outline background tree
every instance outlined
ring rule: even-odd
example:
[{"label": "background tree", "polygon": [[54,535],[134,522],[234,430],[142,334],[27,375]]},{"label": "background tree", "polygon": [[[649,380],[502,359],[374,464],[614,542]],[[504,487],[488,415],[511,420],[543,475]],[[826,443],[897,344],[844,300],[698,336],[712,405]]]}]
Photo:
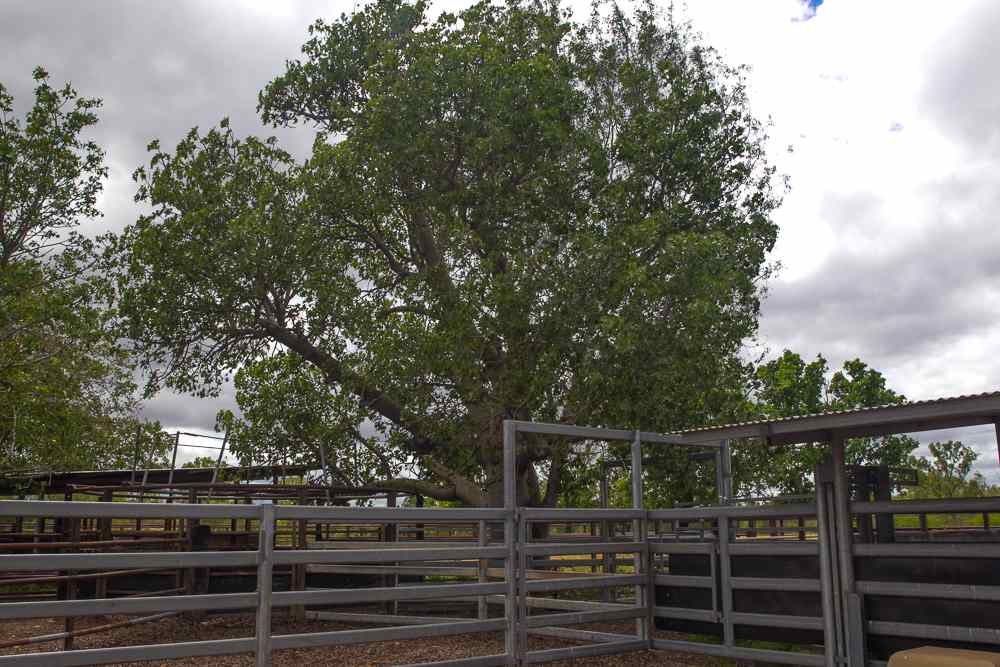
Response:
[{"label": "background tree", "polygon": [[[149,367],[158,370],[152,382],[195,393],[210,393],[232,371],[282,351],[310,364],[333,401],[351,400],[352,423],[338,423],[342,443],[365,424],[413,457],[440,492],[471,504],[497,504],[502,494],[501,425],[505,417],[668,430],[719,418],[740,395],[730,387],[745,371],[737,353],[756,329],[761,285],[769,272],[764,258],[775,242],[773,170],[765,161],[765,130],[749,112],[741,71],[727,66],[684,27],[644,6],[630,13],[602,4],[586,24],[576,25],[556,5],[479,3],[459,13],[429,18],[426,4],[383,0],[333,22],[316,21],[302,55],[261,93],[263,120],[281,125],[308,123],[319,131],[310,160],[299,165],[272,140],[237,139],[225,123],[203,134],[194,130],[171,152],[153,144],[150,164],[137,172],[138,199],[152,210],[120,237],[115,255],[124,325]],[[520,502],[553,504],[558,496],[573,444],[527,438],[519,452]]]},{"label": "background tree", "polygon": [[[798,354],[786,349],[781,356],[759,366],[756,371],[751,400],[747,407],[748,417],[767,419],[806,415],[824,412],[903,404],[907,398],[888,387],[884,375],[858,359],[845,362],[841,369],[830,375],[827,360],[820,355],[808,363]],[[827,443],[810,443],[791,445],[778,445],[755,441],[735,446],[734,469],[739,492],[744,495],[809,493],[813,490],[812,473],[815,466],[826,458],[828,451]],[[848,439],[844,449],[847,464],[905,466],[920,443],[906,434],[881,437]]]},{"label": "background tree", "polygon": [[94,243],[76,230],[82,220],[99,216],[96,203],[106,171],[100,147],[82,136],[97,120],[98,100],[79,97],[69,85],[56,89],[49,84],[45,70],[34,70],[36,85],[33,104],[22,119],[14,114],[12,97],[0,83],[0,469],[64,469],[127,466],[132,460],[137,420],[134,416],[135,392],[130,361],[111,334],[104,287],[91,273],[95,257]]},{"label": "background tree", "polygon": [[918,486],[905,488],[904,494],[907,499],[918,499],[980,497],[996,495],[1000,490],[988,484],[979,472],[972,473],[972,467],[979,455],[975,450],[959,441],[950,441],[929,443],[930,458],[916,457],[911,458],[911,465],[918,470]]},{"label": "background tree", "polygon": [[216,459],[210,456],[198,456],[191,460],[186,462],[181,465],[182,468],[214,468],[216,464]]}]

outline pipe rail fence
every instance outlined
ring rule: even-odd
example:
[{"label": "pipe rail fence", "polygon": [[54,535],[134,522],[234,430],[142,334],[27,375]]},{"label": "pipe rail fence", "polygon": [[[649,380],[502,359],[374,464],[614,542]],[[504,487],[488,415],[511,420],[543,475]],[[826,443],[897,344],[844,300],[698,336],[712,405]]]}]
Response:
[{"label": "pipe rail fence", "polygon": [[[258,535],[257,549],[88,553],[9,553],[0,555],[0,573],[69,572],[84,578],[100,571],[213,568],[252,568],[257,572],[254,592],[89,598],[0,603],[0,620],[118,615],[138,616],[133,622],[150,621],[185,612],[255,611],[255,633],[249,637],[0,656],[0,665],[63,667],[253,652],[258,666],[270,665],[273,651],[488,632],[504,634],[503,653],[420,664],[454,667],[531,664],[646,649],[656,649],[784,664],[855,667],[884,664],[866,657],[868,637],[888,636],[1000,644],[1000,630],[867,619],[864,598],[882,596],[1000,601],[1000,586],[879,580],[859,577],[866,558],[1000,558],[1000,543],[859,543],[862,523],[876,517],[955,513],[981,515],[988,529],[990,512],[1000,512],[1000,499],[851,502],[836,471],[838,460],[835,448],[831,471],[818,470],[816,502],[759,506],[733,506],[727,442],[698,446],[713,451],[720,505],[653,510],[643,507],[642,443],[686,444],[660,434],[508,421],[504,423],[505,506],[498,508],[369,508],[267,504],[256,505],[114,502],[0,501],[0,516],[57,518],[73,522],[96,518],[110,529],[111,519],[242,520]],[[630,442],[632,465],[632,508],[562,509],[517,507],[515,442],[519,432]],[[279,525],[294,525],[304,537],[307,523],[391,527],[389,543],[331,539],[274,548]],[[308,588],[303,573],[290,590],[275,590],[275,568],[379,576],[380,585],[364,588]],[[742,591],[808,593],[819,597],[818,614],[760,612],[739,608]],[[741,646],[740,628],[773,627],[815,632],[822,638],[800,652]],[[746,557],[801,557],[818,559],[818,576],[750,576],[735,570],[733,564]],[[311,619],[391,626],[293,634],[273,634],[272,611],[294,609]],[[656,619],[702,622],[720,626],[721,644],[656,636]],[[472,618],[398,614],[399,601],[460,601],[476,605]],[[670,604],[660,600],[658,589],[707,591],[707,604]],[[567,626],[634,620],[635,634],[577,629]],[[385,603],[388,614],[329,611],[329,606]],[[579,642],[561,648],[533,649],[528,643],[531,634]],[[431,525],[454,527],[446,541],[422,539]],[[673,560],[701,559],[699,574],[686,574]],[[400,581],[400,576],[432,576],[446,579],[446,583]],[[600,601],[577,599],[579,590],[599,593]],[[590,534],[554,528],[590,525]]]}]

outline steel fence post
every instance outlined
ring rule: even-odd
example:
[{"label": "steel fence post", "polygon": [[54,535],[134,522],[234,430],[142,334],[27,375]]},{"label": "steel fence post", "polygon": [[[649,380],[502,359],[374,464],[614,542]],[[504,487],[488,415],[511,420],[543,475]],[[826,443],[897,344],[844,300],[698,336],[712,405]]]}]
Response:
[{"label": "steel fence post", "polygon": [[[639,510],[643,509],[644,502],[643,495],[643,476],[641,431],[636,430],[631,444],[632,479],[632,501],[633,509]],[[641,607],[650,607],[651,591],[647,590],[648,586],[640,584],[635,586],[635,605]],[[646,527],[642,518],[635,518],[633,522],[633,539],[637,542],[642,542],[648,552],[648,543],[646,537]],[[651,636],[649,624],[649,613],[636,620],[637,633],[642,640],[649,641]],[[634,571],[637,576],[643,572],[643,566],[644,554],[642,550],[634,555]]]},{"label": "steel fence post", "polygon": [[734,626],[732,618],[733,608],[733,594],[731,576],[731,564],[729,548],[730,532],[730,516],[721,513],[718,519],[718,539],[720,586],[722,601],[723,638],[725,646],[732,647],[735,641],[734,634]]},{"label": "steel fence post", "polygon": [[822,478],[821,471],[818,466],[813,477],[816,481],[817,523],[817,538],[819,550],[820,581],[824,636],[824,658],[826,667],[835,667],[837,658],[837,636],[834,597],[838,592],[834,590],[832,572],[832,544],[830,531],[829,510],[826,500],[826,485]]},{"label": "steel fence post", "polygon": [[274,537],[275,533],[275,505],[260,505],[258,560],[257,583],[257,604],[255,633],[256,643],[256,667],[271,667],[271,611]]},{"label": "steel fence post", "polygon": [[852,658],[862,651],[865,643],[864,628],[851,621],[849,596],[855,592],[853,558],[853,525],[850,507],[850,491],[845,462],[845,442],[843,437],[835,432],[830,440],[832,456],[832,470],[834,497],[833,517],[837,536],[838,560],[838,569],[840,577],[840,594],[842,614],[842,628],[844,633],[849,667],[865,667],[855,662]]},{"label": "steel fence post", "polygon": [[505,563],[505,576],[507,587],[504,607],[507,624],[505,643],[508,664],[516,666],[521,660],[517,633],[518,627],[517,606],[517,564],[516,487],[516,459],[515,454],[516,426],[511,420],[503,420],[503,462],[504,508],[505,512],[504,527],[504,537],[507,548],[507,557]]}]

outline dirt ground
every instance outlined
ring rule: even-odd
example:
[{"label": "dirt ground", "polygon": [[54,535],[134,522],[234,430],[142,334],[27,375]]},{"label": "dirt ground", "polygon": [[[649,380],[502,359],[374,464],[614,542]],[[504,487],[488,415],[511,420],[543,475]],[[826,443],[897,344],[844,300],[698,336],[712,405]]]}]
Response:
[{"label": "dirt ground", "polygon": [[[276,651],[272,660],[276,667],[385,667],[501,653],[503,649],[503,636],[497,633],[481,633],[440,638],[382,642],[359,645]],[[194,621],[181,617],[173,617],[154,622],[77,637],[75,647],[79,649],[244,637],[253,635],[254,619],[249,615],[224,615]],[[704,666],[732,665],[734,663],[714,658],[654,651],[642,651],[622,655],[585,658],[549,663],[554,666],[603,667],[649,666],[653,665]],[[0,641],[63,631],[62,619],[32,619],[0,623]],[[136,663],[120,663],[124,665],[162,665],[166,667],[202,667],[209,663],[214,667],[243,667],[255,664],[252,654]],[[275,635],[348,629],[348,625],[316,621],[294,621],[286,617],[275,617],[273,626]],[[0,650],[0,655],[31,652],[59,650],[59,641]],[[579,643],[558,639],[532,637],[529,641],[531,649],[559,648]],[[586,628],[607,632],[632,633],[635,627],[629,624],[605,624]],[[117,616],[100,619],[79,619],[77,629],[123,620]]]}]

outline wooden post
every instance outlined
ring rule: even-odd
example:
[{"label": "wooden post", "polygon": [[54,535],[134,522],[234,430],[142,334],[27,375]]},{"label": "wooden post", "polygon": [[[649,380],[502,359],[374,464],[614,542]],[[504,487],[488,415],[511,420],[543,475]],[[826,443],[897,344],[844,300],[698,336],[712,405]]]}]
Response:
[{"label": "wooden post", "polygon": [[[14,521],[13,528],[13,532],[18,533],[22,533],[24,528],[24,522],[22,516],[17,516]],[[24,500],[26,495],[22,493],[18,497],[19,500]]]},{"label": "wooden post", "polygon": [[[247,517],[244,521],[244,532],[250,533],[251,529],[251,519]],[[250,505],[252,504],[252,500],[249,496],[244,499],[245,504]],[[247,539],[249,542],[249,535]]]},{"label": "wooden post", "polygon": [[[416,524],[417,531],[416,532],[416,539],[421,541],[425,539],[424,524]],[[424,508],[424,496],[417,494],[415,497],[416,508]]]},{"label": "wooden post", "polygon": [[[890,514],[879,514],[875,516],[877,541],[880,543],[891,543],[895,541],[894,519],[894,515]],[[875,501],[890,501],[892,488],[891,474],[888,465],[879,465],[877,473],[878,474],[875,495]]]}]

